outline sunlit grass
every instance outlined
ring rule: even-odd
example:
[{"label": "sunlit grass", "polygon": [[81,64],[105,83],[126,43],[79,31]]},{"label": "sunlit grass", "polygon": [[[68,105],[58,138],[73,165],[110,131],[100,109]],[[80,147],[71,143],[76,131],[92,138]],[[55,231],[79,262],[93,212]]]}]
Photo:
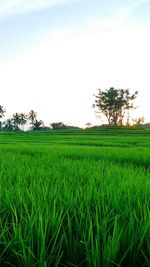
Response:
[{"label": "sunlit grass", "polygon": [[0,139],[0,196],[0,266],[29,267],[35,266],[46,267],[67,266],[108,267],[114,266],[133,267],[150,266],[150,175],[149,171],[150,155],[149,147],[150,143],[149,135],[139,134],[130,136],[117,134],[112,136],[104,135],[73,135],[69,134],[63,135],[39,133],[35,134],[26,133],[13,135],[1,134]]}]

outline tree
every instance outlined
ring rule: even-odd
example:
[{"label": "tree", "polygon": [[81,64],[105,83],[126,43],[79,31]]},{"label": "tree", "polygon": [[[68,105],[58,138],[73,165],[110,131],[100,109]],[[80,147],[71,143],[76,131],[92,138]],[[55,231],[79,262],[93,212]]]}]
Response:
[{"label": "tree", "polygon": [[144,117],[138,117],[140,118],[133,119],[133,124],[134,126],[138,126],[138,127],[142,125],[143,123],[144,125]]},{"label": "tree", "polygon": [[35,122],[33,122],[32,126],[34,127],[31,129],[36,130],[40,130],[41,129],[43,125],[43,121],[41,120],[38,121],[36,118]]},{"label": "tree", "polygon": [[17,131],[21,129],[19,127],[21,124],[21,118],[20,113],[15,112],[17,113],[13,114],[13,118],[12,119],[14,124],[14,128],[16,132]]},{"label": "tree", "polygon": [[37,112],[36,112],[33,110],[31,110],[28,115],[28,118],[31,122],[32,127],[35,122],[37,118]]},{"label": "tree", "polygon": [[89,122],[88,122],[85,124],[86,128],[89,128],[93,125]]},{"label": "tree", "polygon": [[54,122],[49,125],[53,128],[51,129],[56,129],[54,130],[59,129],[65,129],[66,127],[64,123],[62,122]]},{"label": "tree", "polygon": [[19,130],[19,126],[23,126],[24,128],[24,124],[25,125],[27,121],[27,117],[25,113],[17,113],[13,114],[13,119],[12,117],[14,124],[14,126],[15,130]]},{"label": "tree", "polygon": [[4,106],[0,105],[0,130],[2,125],[1,119],[3,118],[6,111],[3,107]]},{"label": "tree", "polygon": [[13,114],[13,119],[12,117],[14,124],[15,128],[18,128],[20,124],[20,117],[19,113],[15,112],[17,113]]},{"label": "tree", "polygon": [[98,112],[102,113],[103,114],[107,117],[108,122],[110,126],[122,125],[123,124],[123,120],[126,113],[127,112],[129,112],[129,110],[134,108],[132,101],[133,100],[137,97],[138,92],[137,91],[133,94],[130,94],[129,89],[115,89],[114,87],[110,87],[110,89],[104,90],[98,89],[98,95],[95,96],[95,102],[93,106],[98,108]]},{"label": "tree", "polygon": [[7,120],[3,122],[3,130],[6,131],[14,131],[15,130],[14,121],[14,120],[10,118],[8,119]]},{"label": "tree", "polygon": [[20,125],[23,126],[23,130],[24,130],[24,126],[27,122],[27,115],[25,113],[21,113],[19,114],[20,118]]}]

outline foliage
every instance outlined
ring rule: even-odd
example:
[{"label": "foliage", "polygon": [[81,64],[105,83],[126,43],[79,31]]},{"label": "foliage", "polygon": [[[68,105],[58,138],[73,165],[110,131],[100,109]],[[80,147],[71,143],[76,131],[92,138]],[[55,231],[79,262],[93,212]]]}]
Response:
[{"label": "foliage", "polygon": [[85,124],[86,128],[91,128],[92,126],[93,125],[89,122],[88,122]]},{"label": "foliage", "polygon": [[1,130],[1,126],[2,124],[1,119],[3,118],[6,111],[2,105],[0,105],[0,128]]},{"label": "foliage", "polygon": [[23,126],[25,125],[27,121],[27,117],[25,113],[20,113],[20,125]]},{"label": "foliage", "polygon": [[29,121],[32,126],[32,129],[40,129],[43,124],[44,123],[40,120],[37,120],[37,113],[32,110],[27,114],[23,113],[19,113],[17,112],[12,116],[14,117],[10,118],[3,122],[2,127],[3,125],[3,131],[19,131],[23,129],[24,131],[24,127],[28,122]]},{"label": "foliage", "polygon": [[66,128],[65,124],[62,122],[54,122],[49,125],[53,128],[51,129],[56,129],[54,130],[58,129],[62,129]]},{"label": "foliage", "polygon": [[150,168],[149,164],[150,152],[150,137],[149,132],[140,129],[136,131],[134,127],[132,130],[112,129],[101,129],[93,131],[87,130],[77,131],[75,135],[70,131],[64,131],[45,133],[36,132],[24,133],[1,133],[0,138],[0,182],[1,194],[0,209],[1,213],[0,226],[0,266],[13,266],[17,267],[24,266],[56,267],[61,266],[111,267],[116,266],[127,267],[148,267],[150,263],[149,259],[150,251],[150,213],[149,209],[150,203]]},{"label": "foliage", "polygon": [[19,127],[19,126],[23,126],[24,128],[24,124],[25,125],[27,121],[27,117],[25,113],[15,113],[14,115],[13,113],[13,118],[14,128],[15,130],[20,128]]},{"label": "foliage", "polygon": [[129,89],[116,89],[113,87],[112,87],[109,89],[104,91],[100,89],[98,89],[98,95],[95,96],[95,102],[94,107],[97,107],[99,111],[107,117],[109,125],[113,126],[116,125],[122,125],[126,110],[127,111],[128,111],[133,108],[133,106],[132,99],[133,101],[136,97],[138,93],[137,90],[134,94],[130,94]]},{"label": "foliage", "polygon": [[0,105],[0,118],[4,117],[4,115],[6,111],[2,105]]},{"label": "foliage", "polygon": [[37,118],[37,112],[36,112],[33,110],[31,110],[28,115],[28,118],[32,125],[33,126]]},{"label": "foliage", "polygon": [[142,124],[142,127],[145,128],[150,128],[150,122],[149,122]]},{"label": "foliage", "polygon": [[42,120],[38,120],[36,119],[32,124],[33,128],[31,129],[36,130],[40,130],[41,129],[43,125],[43,121]]},{"label": "foliage", "polygon": [[15,129],[14,120],[10,118],[8,119],[7,120],[3,122],[3,130],[6,131],[14,131]]},{"label": "foliage", "polygon": [[140,125],[144,124],[144,117],[140,117],[133,120],[133,125],[136,126],[142,126]]}]

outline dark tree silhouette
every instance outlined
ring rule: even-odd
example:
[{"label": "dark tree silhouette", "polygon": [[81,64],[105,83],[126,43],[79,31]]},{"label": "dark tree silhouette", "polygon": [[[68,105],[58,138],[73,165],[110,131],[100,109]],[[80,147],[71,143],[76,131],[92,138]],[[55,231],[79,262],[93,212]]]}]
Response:
[{"label": "dark tree silhouette", "polygon": [[137,96],[138,92],[137,91],[133,94],[130,94],[130,93],[129,89],[116,89],[113,87],[112,87],[109,89],[104,91],[100,89],[98,89],[98,95],[95,96],[95,104],[92,106],[98,108],[98,112],[102,113],[103,114],[107,117],[109,125],[113,126],[118,125],[120,125],[120,127],[123,123],[123,119],[125,115],[126,112],[129,112],[129,110],[134,108],[132,100],[134,100]]},{"label": "dark tree silhouette", "polygon": [[40,130],[41,129],[43,125],[43,121],[41,120],[38,121],[37,118],[34,123],[33,121],[33,124],[32,129],[35,130]]},{"label": "dark tree silhouette", "polygon": [[23,126],[23,130],[24,130],[24,126],[27,122],[27,115],[25,113],[21,113],[19,114],[20,118],[20,125]]},{"label": "dark tree silhouette", "polygon": [[13,121],[15,130],[18,130],[21,123],[20,118],[20,114],[16,112],[17,113],[13,114],[13,119],[12,117]]},{"label": "dark tree silhouette", "polygon": [[51,129],[56,129],[54,130],[58,129],[62,129],[66,128],[65,124],[62,122],[54,122],[49,125],[53,128]]},{"label": "dark tree silhouette", "polygon": [[36,112],[33,110],[31,110],[28,115],[28,119],[29,119],[32,126],[33,126],[37,118],[37,112]]},{"label": "dark tree silhouette", "polygon": [[13,120],[15,129],[18,130],[19,128],[19,126],[23,126],[24,129],[24,125],[25,125],[27,121],[27,117],[25,113],[16,113],[14,114],[13,115],[13,119],[12,117]]},{"label": "dark tree silhouette", "polygon": [[3,122],[3,130],[6,131],[14,131],[15,130],[14,121],[14,120],[10,118],[8,119],[7,120]]},{"label": "dark tree silhouette", "polygon": [[1,119],[3,118],[6,111],[3,107],[4,106],[0,105],[0,128],[1,130],[2,123]]}]

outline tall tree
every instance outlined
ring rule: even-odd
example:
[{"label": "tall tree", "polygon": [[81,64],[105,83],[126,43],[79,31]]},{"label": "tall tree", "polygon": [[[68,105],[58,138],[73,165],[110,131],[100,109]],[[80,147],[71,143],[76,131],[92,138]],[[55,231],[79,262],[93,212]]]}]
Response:
[{"label": "tall tree", "polygon": [[19,128],[19,126],[21,122],[20,119],[20,114],[16,112],[17,113],[13,114],[13,117],[14,127],[17,131]]},{"label": "tall tree", "polygon": [[25,113],[21,113],[19,114],[20,118],[20,125],[23,126],[23,130],[24,130],[24,126],[27,122],[27,115]]},{"label": "tall tree", "polygon": [[106,116],[108,121],[109,125],[113,126],[114,125],[122,125],[125,114],[128,110],[129,113],[129,110],[134,108],[132,100],[133,101],[137,96],[138,92],[136,90],[134,94],[130,94],[130,93],[129,89],[115,89],[114,87],[110,87],[110,89],[104,90],[98,89],[98,95],[95,96],[95,102],[93,106],[99,109],[98,110],[98,111]]},{"label": "tall tree", "polygon": [[13,120],[15,129],[18,130],[19,128],[19,126],[23,126],[23,130],[24,128],[25,123],[26,125],[27,119],[27,115],[24,113],[16,113],[14,114],[13,115]]},{"label": "tall tree", "polygon": [[33,110],[31,110],[28,115],[28,119],[30,120],[32,126],[33,126],[37,118],[37,112],[36,112]]},{"label": "tall tree", "polygon": [[2,123],[1,119],[3,118],[6,111],[3,107],[4,106],[0,105],[0,128],[1,130]]}]

